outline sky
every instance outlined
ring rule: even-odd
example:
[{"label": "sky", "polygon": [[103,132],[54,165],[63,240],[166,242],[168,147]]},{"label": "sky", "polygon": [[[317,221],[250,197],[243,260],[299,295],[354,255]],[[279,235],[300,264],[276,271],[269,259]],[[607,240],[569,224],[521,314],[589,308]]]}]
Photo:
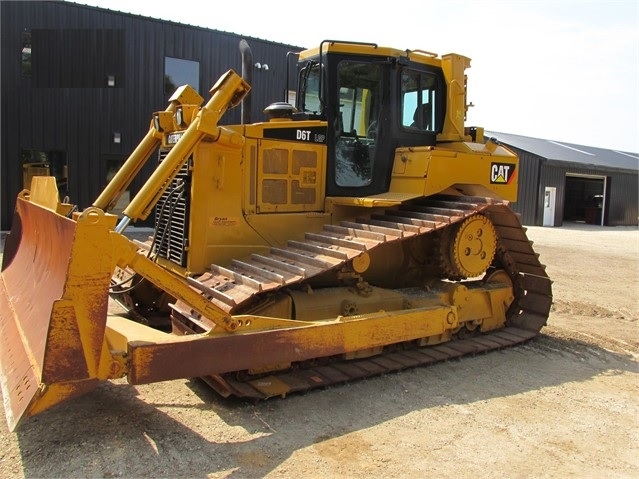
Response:
[{"label": "sky", "polygon": [[530,1],[393,0],[387,4],[365,0],[323,0],[319,2],[292,0],[248,1],[236,10],[233,3],[183,0],[84,0],[72,2],[181,23],[302,47],[316,47],[324,39],[370,42],[399,49],[420,49],[440,54],[457,53],[471,58],[471,67],[468,71],[468,101],[475,105],[469,111],[466,126],[480,126],[489,131],[513,134],[635,153],[639,153],[639,0],[580,1],[576,0]]}]

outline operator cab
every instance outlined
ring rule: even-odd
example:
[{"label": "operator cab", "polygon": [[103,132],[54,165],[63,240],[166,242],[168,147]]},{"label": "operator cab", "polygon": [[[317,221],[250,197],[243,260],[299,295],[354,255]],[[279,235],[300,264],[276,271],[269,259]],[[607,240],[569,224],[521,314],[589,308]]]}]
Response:
[{"label": "operator cab", "polygon": [[443,126],[445,111],[446,86],[441,67],[411,61],[405,52],[378,47],[372,44],[324,41],[317,55],[300,60],[297,99],[297,109],[304,118],[325,120],[328,124],[327,141],[328,152],[326,195],[331,196],[367,196],[386,192],[389,188],[395,149],[401,146],[434,146]]}]

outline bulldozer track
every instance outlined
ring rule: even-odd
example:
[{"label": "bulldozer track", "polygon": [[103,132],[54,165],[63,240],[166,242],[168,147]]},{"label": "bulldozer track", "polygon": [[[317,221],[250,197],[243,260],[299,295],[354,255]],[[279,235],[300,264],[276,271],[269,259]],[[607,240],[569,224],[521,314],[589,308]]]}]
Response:
[{"label": "bulldozer track", "polygon": [[288,393],[297,393],[313,389],[330,386],[422,366],[510,347],[527,341],[536,336],[537,332],[511,327],[507,327],[497,331],[485,334],[479,337],[452,341],[447,343],[384,353],[370,358],[338,361],[324,365],[309,367],[301,367],[280,373],[245,381],[237,379],[231,375],[217,376],[207,376],[202,379],[224,397],[234,397],[253,399],[266,399],[280,394],[270,394],[274,383],[287,385]]},{"label": "bulldozer track", "polygon": [[[287,392],[297,392],[461,357],[513,346],[532,339],[546,323],[552,302],[551,283],[517,216],[505,202],[481,197],[428,197],[361,218],[334,225],[325,225],[321,233],[307,233],[302,241],[289,241],[287,248],[272,248],[267,255],[255,254],[244,260],[234,260],[228,268],[212,264],[211,271],[189,282],[219,307],[232,314],[240,310],[261,294],[297,284],[323,273],[342,267],[348,262],[384,243],[406,239],[416,235],[432,234],[478,213],[489,218],[498,234],[496,260],[511,278],[515,298],[507,313],[506,327],[470,338],[458,339],[432,346],[394,345],[387,347],[383,354],[367,358],[299,365],[280,373],[244,380],[231,373],[203,378],[221,395],[260,399],[272,396],[272,383],[285,384]],[[199,332],[212,328],[213,324],[193,316],[186,306],[173,305],[174,313],[192,323]]]}]

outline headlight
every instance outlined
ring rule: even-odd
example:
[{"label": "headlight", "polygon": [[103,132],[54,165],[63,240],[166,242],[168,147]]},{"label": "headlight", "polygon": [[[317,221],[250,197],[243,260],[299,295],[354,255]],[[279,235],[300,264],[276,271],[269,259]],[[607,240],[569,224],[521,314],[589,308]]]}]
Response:
[{"label": "headlight", "polygon": [[179,127],[183,127],[186,126],[184,122],[183,111],[182,107],[178,107],[175,113],[176,123]]},{"label": "headlight", "polygon": [[161,132],[163,131],[163,128],[161,127],[159,113],[158,115],[157,113],[153,115],[153,119],[154,127],[156,131]]}]

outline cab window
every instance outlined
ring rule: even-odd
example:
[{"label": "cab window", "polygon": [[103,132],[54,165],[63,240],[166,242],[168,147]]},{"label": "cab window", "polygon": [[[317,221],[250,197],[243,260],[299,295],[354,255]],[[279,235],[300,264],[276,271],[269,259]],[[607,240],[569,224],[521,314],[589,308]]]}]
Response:
[{"label": "cab window", "polygon": [[403,128],[414,131],[424,131],[435,132],[440,130],[437,120],[437,106],[436,101],[437,79],[435,75],[416,71],[406,70],[402,73],[401,80],[401,124]]}]

